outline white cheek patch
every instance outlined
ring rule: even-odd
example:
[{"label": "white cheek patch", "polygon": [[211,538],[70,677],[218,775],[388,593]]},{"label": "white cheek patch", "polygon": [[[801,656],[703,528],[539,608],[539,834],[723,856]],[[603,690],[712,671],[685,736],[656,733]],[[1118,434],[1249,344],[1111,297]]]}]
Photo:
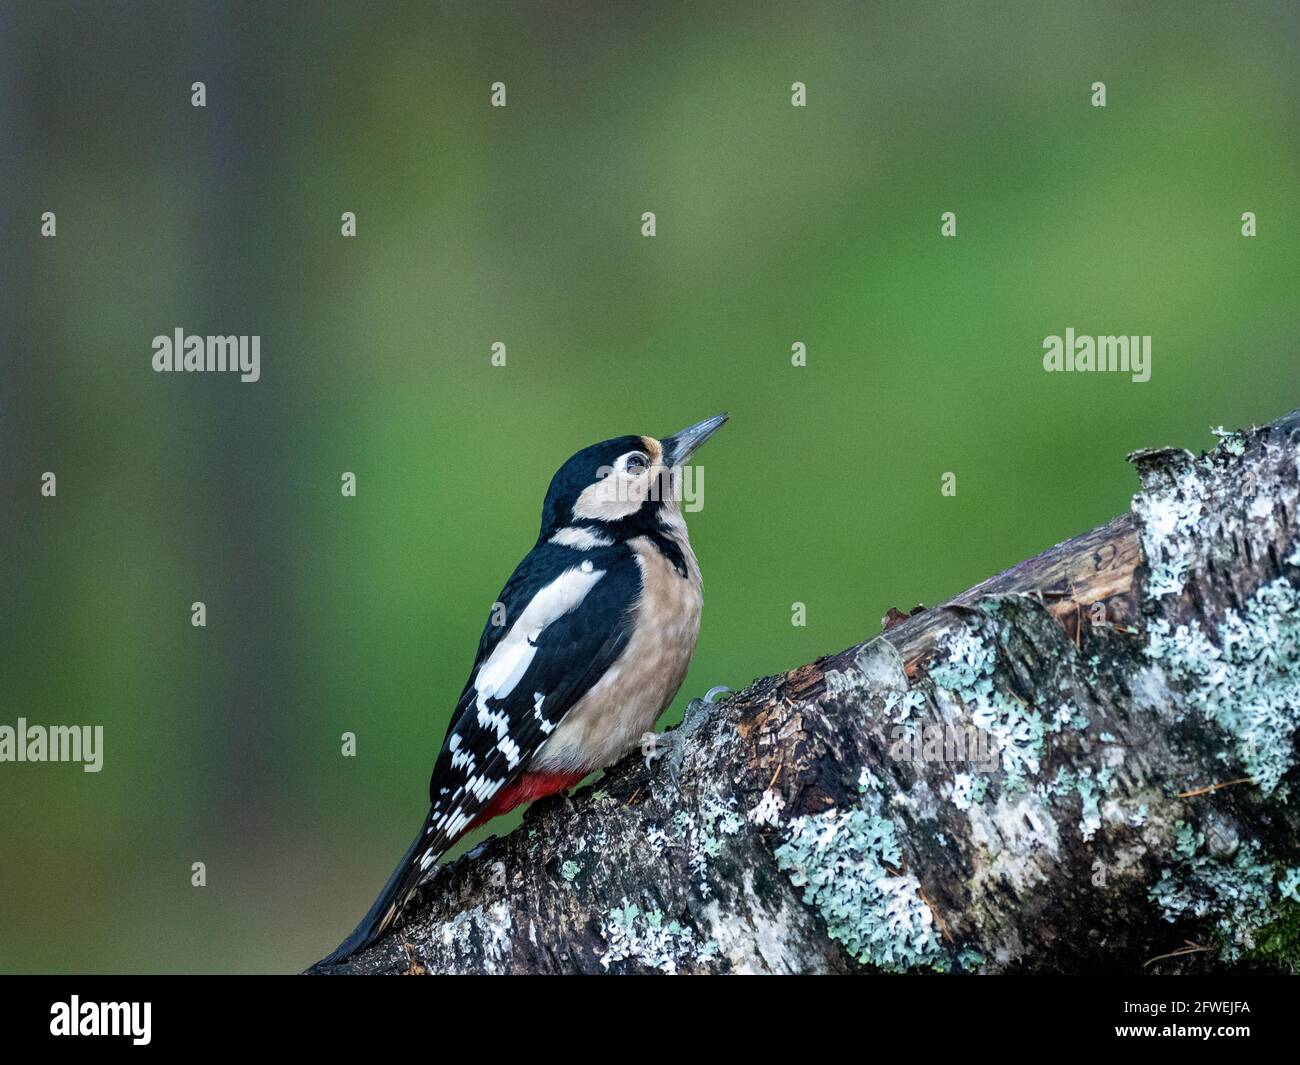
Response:
[{"label": "white cheek patch", "polygon": [[606,571],[575,567],[568,570],[537,592],[479,670],[475,678],[477,721],[483,728],[495,731],[498,741],[507,737],[509,721],[504,711],[494,711],[487,705],[490,698],[500,700],[508,697],[528,669],[537,652],[536,641],[548,626],[579,606]]},{"label": "white cheek patch", "polygon": [[590,519],[613,522],[629,516],[639,510],[647,494],[650,479],[647,474],[633,479],[619,472],[612,472],[602,479],[587,487],[579,496],[573,508],[574,519]]}]

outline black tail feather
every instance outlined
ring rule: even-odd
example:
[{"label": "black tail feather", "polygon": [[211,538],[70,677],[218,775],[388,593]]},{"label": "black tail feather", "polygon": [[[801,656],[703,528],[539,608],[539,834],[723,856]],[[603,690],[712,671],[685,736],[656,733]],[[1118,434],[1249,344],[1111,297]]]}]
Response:
[{"label": "black tail feather", "polygon": [[[430,862],[422,870],[419,860],[427,849],[438,842],[428,830],[432,816],[432,811],[374,903],[351,934],[332,952],[312,968],[317,968],[338,964],[374,943],[387,929],[401,912],[427,874]],[[441,855],[435,853],[434,860]]]}]

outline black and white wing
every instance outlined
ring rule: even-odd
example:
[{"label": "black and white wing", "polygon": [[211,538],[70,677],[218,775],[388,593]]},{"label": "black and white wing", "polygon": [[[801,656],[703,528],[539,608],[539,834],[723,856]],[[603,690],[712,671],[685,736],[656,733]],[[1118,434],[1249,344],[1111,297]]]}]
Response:
[{"label": "black and white wing", "polygon": [[582,551],[543,542],[524,559],[503,590],[504,624],[486,626],[468,683],[460,698],[430,780],[430,851],[454,840],[525,767],[568,711],[615,661],[629,640],[632,609],[641,591],[640,570],[631,551],[621,546]]},{"label": "black and white wing", "polygon": [[376,940],[409,902],[435,860],[485,811],[495,796],[517,779],[563,717],[613,663],[628,643],[631,612],[641,591],[641,572],[629,548],[619,546],[581,551],[544,542],[533,549],[512,575],[500,597],[506,613],[503,624],[486,626],[470,677],[457,706],[430,780],[431,809],[421,831],[358,926],[320,965],[338,964]]}]

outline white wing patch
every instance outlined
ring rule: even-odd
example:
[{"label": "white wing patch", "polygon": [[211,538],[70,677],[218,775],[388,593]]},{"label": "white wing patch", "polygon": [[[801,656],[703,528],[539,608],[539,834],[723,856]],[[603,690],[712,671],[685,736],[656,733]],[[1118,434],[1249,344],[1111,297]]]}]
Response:
[{"label": "white wing patch", "polygon": [[492,779],[480,776],[471,778],[466,782],[466,790],[473,795],[481,802],[485,802],[493,796],[505,783],[505,779]]},{"label": "white wing patch", "polygon": [[453,794],[449,808],[433,821],[427,831],[440,830],[444,831],[448,837],[455,837],[460,830],[470,823],[472,817],[471,813],[465,811],[462,797],[467,793],[474,796],[480,805],[484,804],[494,796],[506,783],[505,778],[488,778],[481,776],[470,776],[464,786],[457,788]]},{"label": "white wing patch", "polygon": [[548,626],[579,606],[606,571],[575,567],[568,570],[537,592],[479,670],[475,679],[477,718],[482,727],[496,730],[498,741],[507,735],[508,719],[504,713],[491,710],[487,705],[489,697],[499,700],[509,696],[536,656],[536,641]]},{"label": "white wing patch", "polygon": [[[527,671],[537,652],[537,642],[546,628],[579,606],[606,571],[594,569],[590,560],[569,569],[541,589],[532,598],[474,676],[476,724],[495,736],[497,750],[505,757],[509,773],[518,767],[524,755],[516,739],[509,734],[509,715],[488,705],[490,700],[507,699]],[[463,774],[463,782],[453,790],[441,787],[435,805],[435,814],[426,833],[440,832],[448,839],[454,839],[470,824],[474,816],[505,786],[507,777],[486,777],[461,733],[453,733],[448,742],[452,767]],[[541,713],[546,693],[534,692],[533,712],[545,734],[549,735],[557,726]],[[419,860],[420,869],[425,871],[437,856],[432,847]],[[485,748],[481,743],[472,744],[482,754]]]},{"label": "white wing patch", "polygon": [[545,698],[544,692],[534,692],[534,705],[533,712],[544,734],[548,735],[555,730],[555,723],[551,722],[542,712],[542,708]]},{"label": "white wing patch", "polygon": [[508,769],[512,770],[520,763],[520,747],[508,735],[501,737],[497,745],[497,749],[506,756]]},{"label": "white wing patch", "polygon": [[454,838],[462,829],[468,825],[471,819],[470,815],[458,809],[454,812],[454,816],[448,815],[443,817],[443,821],[446,822],[446,833],[449,838]]},{"label": "white wing patch", "polygon": [[461,769],[468,775],[474,772],[476,761],[473,752],[462,750],[461,737],[457,734],[452,734],[449,743],[449,749],[452,754],[451,764],[453,768]]},{"label": "white wing patch", "polygon": [[[488,697],[492,695],[498,695],[497,691],[493,690],[479,693],[477,705],[477,721],[481,727],[495,731],[499,740],[507,736],[508,729],[508,716],[502,711],[492,711],[485,704]],[[512,677],[509,682],[509,687],[499,693],[502,696],[508,695],[519,677]]]}]

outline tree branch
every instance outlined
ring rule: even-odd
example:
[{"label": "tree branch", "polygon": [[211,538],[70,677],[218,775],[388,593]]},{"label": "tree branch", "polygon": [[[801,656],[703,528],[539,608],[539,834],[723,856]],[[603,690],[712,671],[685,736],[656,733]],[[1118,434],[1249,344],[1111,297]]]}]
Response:
[{"label": "tree branch", "polygon": [[1300,968],[1300,807],[1286,800],[1297,782],[1295,734],[1300,724],[1300,415],[1300,410],[1263,429],[1228,435],[1202,459],[1172,448],[1135,453],[1141,488],[1130,512],[843,652],[754,684],[724,702],[691,704],[670,756],[648,769],[633,755],[571,798],[540,803],[517,830],[440,869],[400,927],[337,971],[344,973],[1014,971],[1187,971]]}]

